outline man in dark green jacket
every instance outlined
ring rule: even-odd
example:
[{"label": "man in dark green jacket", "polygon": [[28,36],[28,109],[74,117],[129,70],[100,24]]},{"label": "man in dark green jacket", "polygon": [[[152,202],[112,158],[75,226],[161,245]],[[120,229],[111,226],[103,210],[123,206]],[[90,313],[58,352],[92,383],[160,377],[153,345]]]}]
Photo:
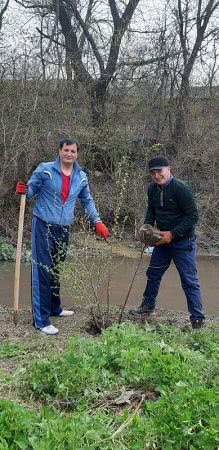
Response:
[{"label": "man in dark green jacket", "polygon": [[163,237],[155,246],[152,255],[149,266],[146,273],[148,278],[146,287],[143,296],[143,301],[139,307],[130,309],[130,313],[136,315],[148,314],[152,313],[155,308],[157,295],[162,277],[165,272],[168,268],[172,259],[180,275],[182,287],[185,293],[191,322],[193,328],[201,328],[204,318],[202,307],[200,287],[196,267],[196,249],[195,226],[198,220],[198,213],[192,192],[188,185],[184,182],[175,178],[171,175],[170,166],[168,160],[163,157],[155,157],[149,161],[149,170],[153,182],[149,185],[148,192],[148,205],[146,213],[145,224],[156,225]]}]

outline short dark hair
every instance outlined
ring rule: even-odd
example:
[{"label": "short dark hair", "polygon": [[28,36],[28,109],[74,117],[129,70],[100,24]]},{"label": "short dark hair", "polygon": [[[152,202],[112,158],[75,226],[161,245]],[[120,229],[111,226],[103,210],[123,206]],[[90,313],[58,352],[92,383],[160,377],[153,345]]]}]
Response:
[{"label": "short dark hair", "polygon": [[78,140],[75,138],[70,136],[66,136],[66,137],[61,138],[59,142],[59,149],[62,149],[65,143],[66,144],[68,145],[75,144],[77,145],[77,150],[78,152],[80,148]]},{"label": "short dark hair", "polygon": [[170,166],[168,159],[162,156],[158,156],[149,160],[148,165],[149,171],[159,169]]}]

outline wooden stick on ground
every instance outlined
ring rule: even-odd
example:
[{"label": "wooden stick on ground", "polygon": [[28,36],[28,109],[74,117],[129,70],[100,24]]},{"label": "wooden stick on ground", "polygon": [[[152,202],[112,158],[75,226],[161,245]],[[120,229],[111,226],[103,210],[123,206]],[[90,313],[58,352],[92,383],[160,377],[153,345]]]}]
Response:
[{"label": "wooden stick on ground", "polygon": [[[20,207],[18,227],[18,236],[17,243],[16,258],[15,269],[14,292],[14,308],[13,321],[16,326],[18,322],[18,309],[19,303],[20,281],[20,268],[21,258],[22,244],[23,234],[24,216],[26,200],[26,194],[19,194],[20,198]],[[17,174],[16,178],[21,181],[26,182],[26,155],[25,150],[22,150],[18,157],[17,164]]]},{"label": "wooden stick on ground", "polygon": [[16,253],[15,273],[14,288],[14,306],[13,321],[16,326],[18,322],[18,309],[19,303],[20,281],[20,268],[21,258],[22,244],[23,234],[24,214],[25,210],[26,196],[25,194],[21,194],[19,219],[18,230],[17,248]]}]

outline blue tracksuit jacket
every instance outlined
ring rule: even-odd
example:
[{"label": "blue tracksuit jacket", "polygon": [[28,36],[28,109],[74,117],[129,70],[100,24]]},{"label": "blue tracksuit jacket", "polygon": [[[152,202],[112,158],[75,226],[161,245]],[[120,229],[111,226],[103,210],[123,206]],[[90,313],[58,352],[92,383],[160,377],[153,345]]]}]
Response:
[{"label": "blue tracksuit jacket", "polygon": [[28,189],[27,196],[29,199],[36,195],[36,199],[32,213],[47,223],[65,226],[70,225],[74,220],[74,211],[77,199],[79,198],[81,204],[84,208],[89,219],[93,224],[100,220],[89,189],[87,177],[85,173],[81,168],[79,164],[75,161],[73,166],[73,170],[70,179],[69,194],[63,206],[61,197],[62,185],[62,180],[59,155],[56,160],[52,162],[44,162],[40,164],[33,173],[28,183]]}]

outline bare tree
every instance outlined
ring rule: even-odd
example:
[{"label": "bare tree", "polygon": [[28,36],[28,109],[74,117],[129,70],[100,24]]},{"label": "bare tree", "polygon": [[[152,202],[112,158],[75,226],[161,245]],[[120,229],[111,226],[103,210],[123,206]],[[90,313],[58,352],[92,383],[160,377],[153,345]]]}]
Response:
[{"label": "bare tree", "polygon": [[[86,11],[82,13],[79,2],[75,0],[54,0],[52,4],[48,2],[41,3],[33,1],[22,0],[17,2],[27,8],[32,8],[50,11],[59,23],[62,35],[64,36],[64,44],[66,51],[66,56],[68,72],[68,78],[71,79],[71,68],[73,69],[74,75],[80,82],[89,96],[92,113],[93,124],[97,126],[104,122],[107,91],[117,69],[117,67],[122,39],[127,31],[132,18],[140,0],[131,0],[121,3],[114,0],[108,0],[106,7],[106,17],[99,19],[95,17],[95,10],[98,17],[98,11],[101,7],[100,3],[89,0],[86,7]],[[91,56],[87,64],[84,59],[83,48],[88,47]],[[55,42],[54,36],[49,36],[44,33],[44,36]],[[101,21],[104,26],[101,30]],[[58,38],[56,41],[61,44]],[[103,35],[107,32],[107,37]]]},{"label": "bare tree", "polygon": [[[120,48],[122,39],[126,31],[138,4],[140,0],[129,0],[122,14],[119,14],[118,7],[115,0],[109,0],[109,4],[112,20],[112,32],[108,39],[110,43],[107,60],[105,61],[99,49],[91,30],[83,19],[79,11],[75,0],[71,1],[67,0],[61,0],[59,10],[59,19],[62,31],[65,38],[65,43],[68,50],[72,66],[77,77],[83,85],[89,95],[91,102],[93,121],[94,125],[99,125],[104,121],[106,96],[108,87],[116,71]],[[83,35],[82,39],[86,40],[94,56],[98,68],[99,76],[95,79],[91,75],[83,62],[81,47],[78,42],[76,33],[72,27],[68,10],[69,9],[83,31]],[[90,2],[88,5],[88,11],[91,9]],[[86,17],[89,16],[87,11]]]},{"label": "bare tree", "polygon": [[201,56],[201,66],[203,71],[206,75],[206,83],[209,89],[210,96],[213,96],[214,89],[213,88],[215,81],[216,83],[218,73],[219,71],[219,38],[217,37],[212,39],[214,40],[213,41],[206,51],[202,51]]},{"label": "bare tree", "polygon": [[8,8],[9,4],[9,1],[11,0],[6,0],[4,4],[3,3],[1,0],[0,5],[0,9],[1,7],[0,12],[0,32],[2,28],[3,17]]},{"label": "bare tree", "polygon": [[183,61],[181,74],[180,75],[181,80],[177,100],[177,110],[174,134],[175,141],[178,142],[185,138],[186,134],[186,120],[188,109],[189,87],[191,74],[197,59],[197,57],[206,39],[218,32],[219,28],[218,24],[214,25],[213,19],[215,18],[215,13],[219,6],[219,1],[215,0],[208,0],[207,2],[203,2],[203,0],[184,0],[177,0],[177,7],[174,11],[177,21],[177,30],[179,38]]}]

